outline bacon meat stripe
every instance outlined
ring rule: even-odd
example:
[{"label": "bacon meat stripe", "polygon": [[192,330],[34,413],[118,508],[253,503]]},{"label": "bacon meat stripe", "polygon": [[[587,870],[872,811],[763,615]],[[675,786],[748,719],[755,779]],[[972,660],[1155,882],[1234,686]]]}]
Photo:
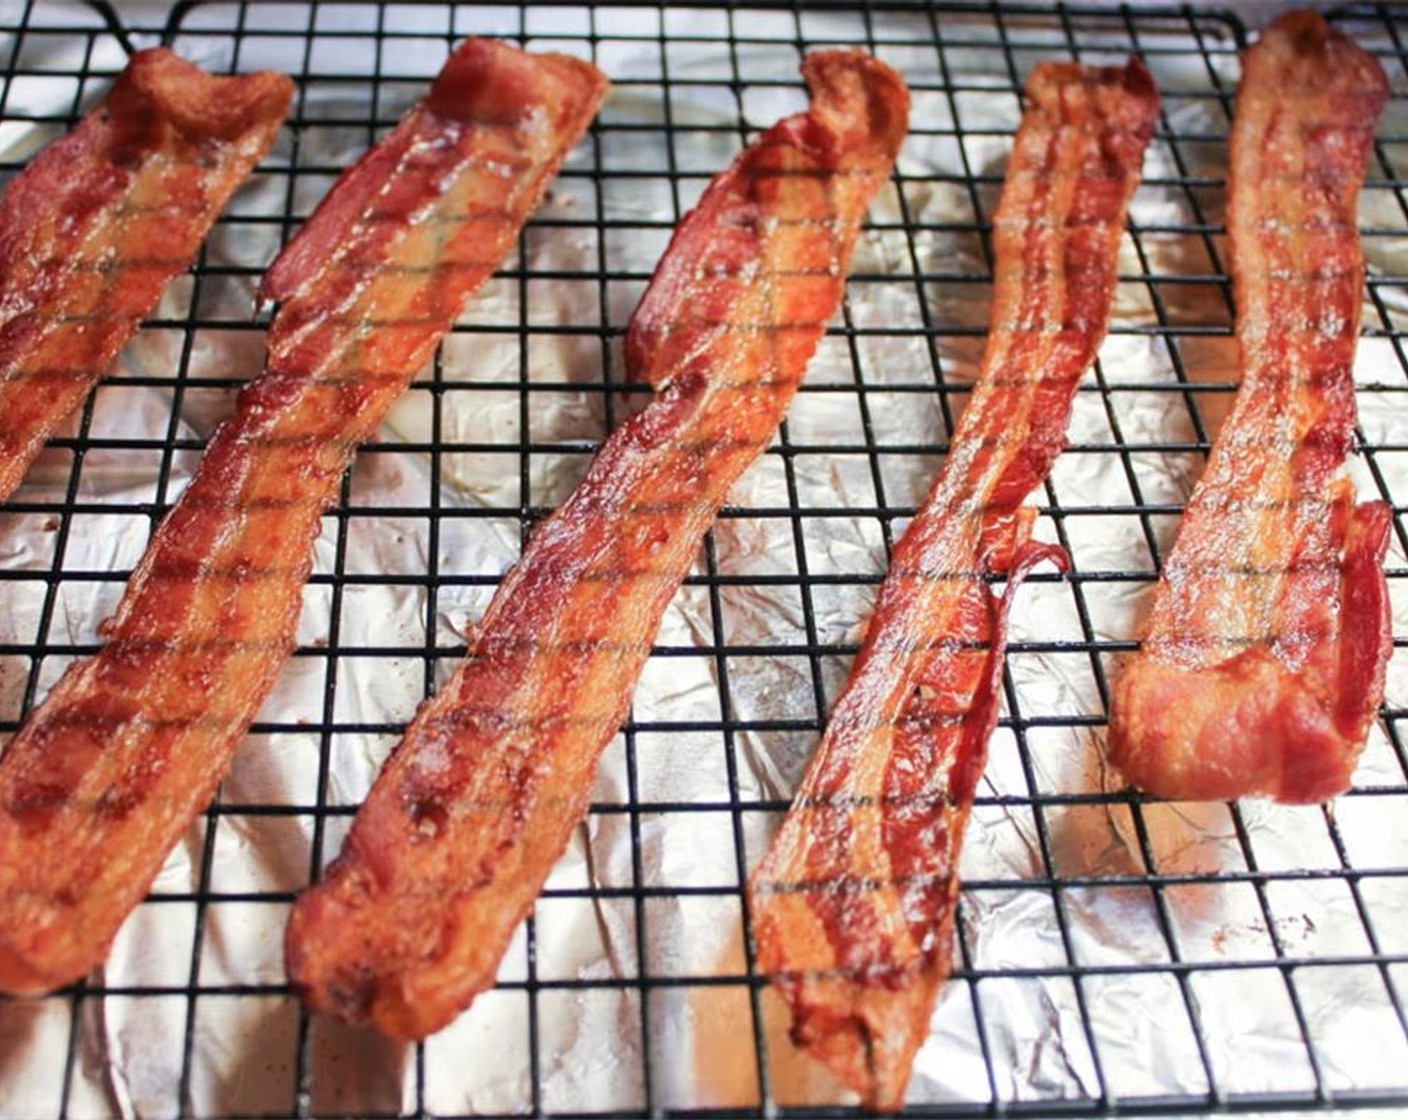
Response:
[{"label": "bacon meat stripe", "polygon": [[271,145],[288,110],[293,85],[287,77],[268,72],[235,77],[210,76],[162,47],[136,53],[101,103],[69,135],[49,145],[11,182],[0,201],[0,502],[10,497],[48,438],[77,407],[159,299],[170,279],[187,268],[218,214]]},{"label": "bacon meat stripe", "polygon": [[888,176],[907,127],[908,92],[893,71],[857,51],[811,53],[802,68],[813,99],[809,111],[772,126],[713,182],[678,230],[630,324],[625,350],[629,378],[656,386],[660,395],[607,439],[572,495],[530,538],[522,558],[497,591],[460,670],[417,714],[356,818],[340,856],[294,906],[285,942],[289,976],[311,1005],[351,1021],[369,1021],[391,1036],[417,1039],[444,1026],[493,981],[502,952],[585,813],[599,755],[618,729],[664,610],[685,577],[730,487],[771,441],[827,321],[838,306],[852,250],[866,207]]},{"label": "bacon meat stripe", "polygon": [[[1127,202],[1135,187],[1157,113],[1158,97],[1146,69],[1134,59],[1121,69],[1043,63],[1030,76],[1024,113],[994,223],[996,278],[992,323],[981,372],[936,483],[894,552],[864,643],[792,807],[749,885],[759,969],[772,977],[791,1011],[793,1040],[822,1061],[872,1109],[898,1108],[939,987],[949,972],[960,845],[998,710],[1007,605],[1022,574],[1043,557],[1065,565],[1060,550],[1030,542],[1031,510],[1018,508],[1060,452],[1074,392],[1106,332]],[[985,582],[994,573],[1008,574],[1007,594],[996,600]]]},{"label": "bacon meat stripe", "polygon": [[282,304],[268,334],[268,369],[242,393],[234,416],[217,431],[189,487],[154,536],[95,655],[72,666],[24,724],[0,760],[0,988],[17,993],[45,990],[76,979],[101,960],[124,916],[142,897],[171,847],[214,793],[228,761],[289,653],[320,521],[359,442],[368,437],[474,291],[513,247],[520,227],[605,96],[606,80],[588,64],[560,55],[531,55],[491,41],[469,40],[454,53],[424,99],[339,182],[266,276],[262,294]]},{"label": "bacon meat stripe", "polygon": [[1182,799],[1223,799],[1263,794],[1285,802],[1318,802],[1345,790],[1380,704],[1391,640],[1383,564],[1391,513],[1381,501],[1355,505],[1353,487],[1341,468],[1354,443],[1355,406],[1352,364],[1359,330],[1364,268],[1356,224],[1356,202],[1377,117],[1390,91],[1377,61],[1312,12],[1296,12],[1278,19],[1245,55],[1231,137],[1228,227],[1243,378],[1231,412],[1187,508],[1157,588],[1141,647],[1114,684],[1109,738],[1111,757],[1132,783],[1155,794]]}]

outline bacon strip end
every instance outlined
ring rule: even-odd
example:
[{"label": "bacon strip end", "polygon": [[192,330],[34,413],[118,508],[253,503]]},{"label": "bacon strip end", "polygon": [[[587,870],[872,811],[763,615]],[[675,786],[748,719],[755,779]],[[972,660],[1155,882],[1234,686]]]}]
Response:
[{"label": "bacon strip end", "polygon": [[159,299],[171,278],[186,269],[225,203],[269,149],[288,110],[293,85],[287,77],[269,71],[237,76],[211,76],[162,47],[135,53],[101,103],[71,133],[47,146],[8,186],[0,203],[0,502],[12,494],[48,438],[79,405]]}]

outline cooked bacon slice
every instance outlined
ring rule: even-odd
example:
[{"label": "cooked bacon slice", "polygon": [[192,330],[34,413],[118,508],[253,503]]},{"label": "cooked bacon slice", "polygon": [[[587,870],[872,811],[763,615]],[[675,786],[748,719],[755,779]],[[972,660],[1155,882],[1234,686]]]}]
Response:
[{"label": "cooked bacon slice", "polygon": [[868,203],[887,178],[906,129],[908,93],[894,72],[860,53],[839,51],[810,54],[802,68],[812,95],[811,110],[773,126],[710,185],[696,210],[683,221],[633,319],[625,348],[630,376],[658,387],[661,395],[612,434],[567,502],[536,531],[493,599],[465,664],[414,719],[355,820],[342,853],[293,909],[286,942],[289,975],[311,1005],[353,1021],[369,1020],[389,1035],[416,1039],[442,1027],[490,985],[507,942],[585,814],[598,757],[619,727],[664,609],[684,578],[731,485],[771,441],[827,321],[838,306],[853,245]]},{"label": "cooked bacon slice", "polygon": [[[934,488],[896,548],[861,650],[790,812],[750,882],[751,914],[760,970],[773,977],[792,1013],[792,1039],[822,1061],[872,1109],[900,1107],[915,1052],[926,1034],[934,997],[949,972],[960,845],[998,712],[1007,607],[1020,576],[1039,559],[1066,562],[1061,550],[1028,541],[1032,511],[1018,508],[1060,452],[1074,392],[1106,332],[1127,202],[1138,182],[1143,153],[1154,126],[1159,100],[1147,71],[1134,59],[1121,69],[1044,64],[1035,68],[994,225],[996,277],[992,323],[981,372]],[[998,572],[1009,574],[1006,594],[998,602],[985,581]]]},{"label": "cooked bacon slice", "polygon": [[1353,486],[1341,469],[1354,441],[1355,408],[1352,364],[1359,329],[1364,267],[1356,226],[1356,202],[1376,118],[1390,91],[1376,60],[1310,11],[1279,18],[1246,54],[1230,144],[1229,236],[1243,372],[1236,401],[1187,508],[1158,586],[1140,650],[1114,684],[1110,728],[1110,755],[1132,783],[1155,794],[1183,799],[1222,799],[1264,794],[1284,802],[1319,802],[1346,789],[1382,697],[1391,640],[1383,560],[1391,515],[1383,502],[1354,505]]},{"label": "cooked bacon slice", "polygon": [[136,53],[102,102],[69,135],[47,146],[9,186],[0,202],[0,502],[11,495],[48,438],[78,406],[158,300],[170,279],[188,267],[212,223],[273,142],[291,101],[292,82],[270,71],[235,77],[213,77],[161,47]]},{"label": "cooked bacon slice", "polygon": [[530,55],[491,41],[469,40],[455,52],[425,98],[340,181],[267,276],[263,294],[282,302],[269,334],[268,370],[242,393],[236,412],[216,433],[192,482],[152,540],[113,619],[101,652],[70,667],[0,758],[0,988],[14,992],[42,991],[76,979],[101,960],[122,919],[143,895],[170,849],[212,797],[231,756],[291,650],[314,538],[356,446],[369,436],[475,289],[513,246],[520,227],[604,97],[606,82],[592,66],[560,55]]}]

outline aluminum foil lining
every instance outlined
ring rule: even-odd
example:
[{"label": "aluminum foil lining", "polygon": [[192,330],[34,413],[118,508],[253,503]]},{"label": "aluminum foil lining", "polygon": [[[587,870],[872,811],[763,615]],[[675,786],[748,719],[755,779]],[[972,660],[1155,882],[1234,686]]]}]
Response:
[{"label": "aluminum foil lining", "polygon": [[[462,322],[505,329],[453,335],[443,346],[442,438],[504,450],[440,455],[442,520],[434,558],[424,516],[357,515],[357,510],[430,508],[431,457],[396,446],[431,442],[433,396],[413,388],[353,470],[335,658],[327,659],[332,587],[310,586],[293,658],[259,719],[297,729],[248,737],[210,817],[197,823],[124,928],[97,977],[114,995],[0,1002],[0,1116],[78,1118],[287,1113],[304,1053],[312,1113],[621,1110],[655,1107],[753,1108],[759,1101],[758,1033],[775,1102],[789,1106],[853,1100],[787,1041],[784,1009],[768,990],[752,1023],[731,802],[785,801],[816,742],[809,730],[722,732],[715,631],[734,646],[806,646],[803,594],[811,597],[825,699],[834,700],[873,597],[873,584],[730,583],[716,624],[706,587],[686,586],[672,603],[634,701],[637,798],[678,808],[632,816],[624,736],[604,756],[591,815],[552,874],[534,922],[533,996],[524,929],[505,955],[498,988],[418,1052],[320,1019],[306,1026],[282,982],[281,937],[290,895],[309,880],[314,817],[292,808],[316,804],[321,724],[400,725],[424,696],[425,587],[357,582],[359,574],[498,576],[520,549],[519,503],[551,507],[570,491],[609,420],[638,403],[573,386],[622,374],[617,339],[604,350],[595,328],[623,326],[668,237],[668,224],[742,145],[738,131],[690,132],[689,126],[737,123],[730,73],[769,78],[796,73],[794,34],[729,49],[718,12],[669,12],[668,33],[702,37],[670,53],[670,77],[721,82],[671,90],[672,156],[654,87],[619,86],[601,119],[656,128],[602,133],[571,156],[569,169],[606,168],[603,178],[562,177],[541,213],[556,222],[529,230],[517,277],[495,279],[468,305]],[[1230,313],[1219,270],[1225,103],[1199,94],[1235,88],[1238,64],[1211,23],[1206,56],[1189,35],[1139,26],[1165,101],[1166,126],[1150,147],[1140,188],[1123,248],[1113,332],[1076,402],[1067,451],[1037,502],[1060,507],[1076,572],[1110,579],[1032,579],[1016,598],[1005,711],[962,857],[961,949],[914,1067],[910,1103],[951,1105],[1207,1094],[1254,1092],[1330,1090],[1403,1088],[1408,971],[1372,958],[1408,949],[1408,890],[1402,877],[1342,874],[1408,866],[1404,771],[1382,727],[1374,730],[1355,783],[1387,794],[1343,797],[1326,809],[1244,805],[1084,803],[1069,796],[1119,788],[1101,755],[1103,705],[1087,644],[1130,640],[1145,605],[1152,567],[1144,527],[1166,546],[1177,518],[1162,511],[1187,496],[1203,462],[1174,361],[1216,389],[1235,381],[1235,348],[1228,336],[1153,327],[1225,327]],[[880,456],[881,495],[864,456],[800,452],[791,459],[799,503],[831,514],[801,521],[807,573],[875,577],[887,555],[876,505],[913,507],[933,476],[948,429],[934,377],[919,299],[942,330],[935,342],[948,384],[975,376],[991,291],[983,282],[914,282],[914,265],[932,276],[989,274],[973,206],[990,215],[1020,110],[998,46],[945,51],[951,76],[974,89],[915,94],[915,125],[964,132],[912,136],[899,163],[904,175],[941,176],[886,189],[857,252],[845,318],[862,333],[825,339],[787,423],[790,442],[811,447],[863,442],[857,375],[877,442],[910,450]],[[129,378],[172,378],[188,342],[190,381],[173,422],[177,440],[204,440],[234,397],[200,379],[254,377],[262,359],[258,331],[145,329],[94,401],[89,436],[164,440],[173,421],[173,389]],[[129,509],[70,518],[62,572],[103,573],[133,566],[152,527],[132,506],[179,493],[198,452],[177,450],[161,489],[160,454],[93,448],[84,461],[76,497]],[[797,574],[793,522],[746,511],[789,506],[785,460],[767,455],[740,483],[712,538],[716,570],[737,577]],[[35,578],[3,585],[0,644],[34,644],[61,522],[51,513],[0,513],[0,566]],[[812,663],[797,655],[726,657],[732,717],[769,726],[817,718]],[[345,166],[368,143],[369,86],[310,82],[305,109],[349,124],[306,129],[297,153],[304,165]],[[1357,358],[1362,433],[1369,444],[1408,445],[1391,340],[1366,337]],[[90,645],[122,582],[77,577],[58,584],[47,642]],[[246,322],[255,276],[176,281],[157,317]],[[395,736],[342,729],[330,734],[329,804],[358,804]],[[625,13],[612,24],[597,59],[612,77],[660,77],[657,13]],[[454,580],[436,590],[433,637],[443,678],[493,588]],[[280,224],[235,224],[212,236],[209,262],[264,267],[277,249]],[[744,84],[740,102],[750,128],[802,106],[801,89]],[[46,451],[17,498],[61,503],[70,477],[69,453]],[[238,215],[281,215],[287,178],[258,176],[231,206]],[[1070,52],[1055,19],[1030,21],[1032,44],[1012,56],[1019,69]],[[922,43],[879,50],[911,80],[940,81],[939,52]],[[0,655],[0,711],[18,713],[31,666],[27,656]],[[756,863],[780,814],[741,812],[742,865]],[[1365,227],[1404,228],[1394,191],[1367,189],[1361,207]],[[1371,269],[1408,272],[1408,236],[1366,238]],[[5,159],[31,154],[54,130],[10,121],[0,127]],[[1102,23],[1083,40],[1082,61],[1120,61],[1129,41]],[[239,66],[290,66],[287,40],[245,38]],[[844,40],[865,34],[855,13],[806,16],[806,35]],[[194,62],[228,67],[229,38],[178,40]],[[38,84],[15,81],[9,110],[64,111]],[[1388,496],[1408,494],[1408,458],[1381,453],[1376,462]],[[927,16],[874,15],[879,38],[920,38]],[[434,73],[444,41],[382,62]],[[300,176],[292,203],[301,217],[329,185],[326,177]],[[319,574],[335,570],[338,524],[330,517],[316,547]],[[394,116],[421,91],[414,83],[382,89],[379,111]],[[1408,704],[1402,651],[1389,668],[1389,705]],[[696,178],[612,178],[611,171],[662,169],[671,162]],[[1216,426],[1230,393],[1197,394],[1204,422]],[[321,858],[334,854],[347,818],[327,818]],[[1394,633],[1408,636],[1408,602],[1394,583]],[[100,38],[92,65],[122,65],[116,45]],[[658,721],[704,721],[698,733],[651,732]],[[1260,885],[1250,871],[1323,871]],[[42,693],[67,661],[50,655],[38,673]],[[1408,296],[1384,289],[1385,314],[1404,315]],[[52,41],[56,69],[81,62]],[[1388,564],[1400,572],[1406,560],[1395,537]],[[554,450],[519,456],[521,438]],[[1355,462],[1362,495],[1378,483]],[[269,163],[290,160],[286,134]]]}]

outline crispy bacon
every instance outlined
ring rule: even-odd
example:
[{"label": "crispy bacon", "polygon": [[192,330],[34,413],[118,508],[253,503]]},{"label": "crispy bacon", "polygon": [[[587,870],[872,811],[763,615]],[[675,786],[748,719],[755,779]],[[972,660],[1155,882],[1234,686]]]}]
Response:
[{"label": "crispy bacon", "polygon": [[597,758],[619,727],[665,607],[685,577],[728,489],[771,441],[827,321],[838,305],[854,241],[868,203],[887,177],[906,129],[908,93],[894,72],[860,53],[812,53],[802,67],[813,98],[811,110],[776,124],[710,185],[696,210],[683,221],[633,319],[625,348],[630,377],[657,386],[660,396],[611,435],[566,503],[536,531],[489,606],[466,663],[413,720],[359,813],[338,859],[293,908],[286,941],[289,975],[311,1005],[354,1022],[368,1020],[393,1037],[419,1038],[445,1025],[490,984],[506,945],[586,811]]},{"label": "crispy bacon", "polygon": [[470,40],[457,49],[423,100],[341,180],[266,277],[263,294],[282,302],[269,333],[268,370],[242,393],[235,415],[217,431],[192,482],[153,538],[106,633],[99,655],[72,665],[0,758],[0,988],[14,992],[41,991],[78,978],[100,960],[124,916],[142,897],[171,847],[210,800],[240,739],[290,652],[314,538],[358,442],[368,437],[458,313],[466,296],[492,273],[603,98],[607,83],[592,66],[560,55],[530,55],[492,41]]},{"label": "crispy bacon", "polygon": [[[1107,328],[1125,212],[1155,120],[1158,97],[1145,68],[1132,59],[1124,69],[1042,64],[1027,82],[1027,103],[994,224],[996,279],[992,325],[980,375],[935,485],[896,549],[863,646],[790,811],[749,885],[759,969],[772,976],[792,1012],[793,1040],[822,1061],[872,1109],[898,1108],[937,993],[949,971],[960,846],[998,711],[1007,606],[1023,573],[1040,559],[1066,563],[1059,549],[1030,542],[1031,510],[1018,508],[1060,452],[1074,393]],[[1008,573],[1007,593],[996,601],[985,580],[994,573]]]},{"label": "crispy bacon", "polygon": [[1354,505],[1353,486],[1341,469],[1354,441],[1353,357],[1359,329],[1364,267],[1356,226],[1356,202],[1376,118],[1390,91],[1376,60],[1310,11],[1279,18],[1246,54],[1231,138],[1228,225],[1243,375],[1236,401],[1187,508],[1157,589],[1140,650],[1116,681],[1111,704],[1110,755],[1131,783],[1159,795],[1192,800],[1267,795],[1284,802],[1318,802],[1346,789],[1381,700],[1390,642],[1388,602],[1382,565],[1391,515],[1383,502]]},{"label": "crispy bacon", "polygon": [[269,148],[287,112],[293,87],[287,77],[267,72],[235,77],[213,77],[161,47],[136,53],[102,102],[67,136],[46,147],[9,186],[0,202],[0,502],[11,496],[46,440],[81,402],[155,304],[171,278],[187,268],[217,215]]}]

